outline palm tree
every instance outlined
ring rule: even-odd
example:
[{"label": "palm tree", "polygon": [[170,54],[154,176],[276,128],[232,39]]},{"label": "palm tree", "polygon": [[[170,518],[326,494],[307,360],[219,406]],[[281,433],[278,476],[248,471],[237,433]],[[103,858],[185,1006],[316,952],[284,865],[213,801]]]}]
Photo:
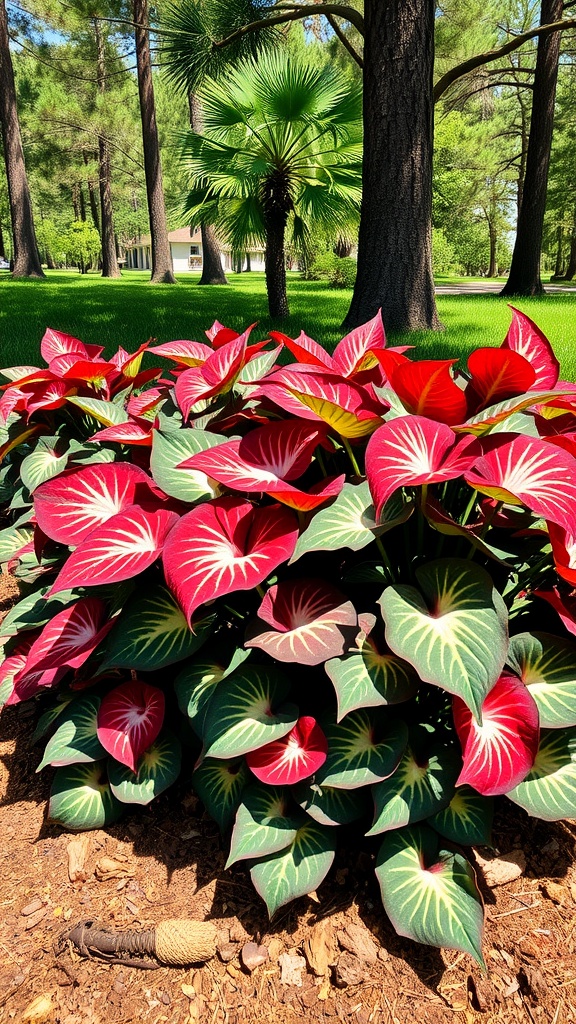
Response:
[{"label": "palm tree", "polygon": [[191,176],[190,189],[182,204],[188,222],[213,222],[220,236],[230,244],[233,252],[248,250],[252,245],[264,242],[269,311],[272,317],[285,317],[289,312],[286,292],[285,241],[287,228],[295,245],[304,251],[317,226],[337,237],[358,224],[361,189],[361,92],[332,67],[314,69],[280,49],[260,54],[258,61],[242,61],[216,81],[207,81],[200,92],[203,114],[203,133],[190,132],[183,138],[182,157]]}]

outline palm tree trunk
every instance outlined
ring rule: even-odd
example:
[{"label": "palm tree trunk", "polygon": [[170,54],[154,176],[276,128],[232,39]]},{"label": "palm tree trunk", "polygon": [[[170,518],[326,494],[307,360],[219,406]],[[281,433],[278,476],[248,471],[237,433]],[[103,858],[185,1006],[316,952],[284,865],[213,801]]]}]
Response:
[{"label": "palm tree trunk", "polygon": [[437,329],[441,326],[437,315],[431,262],[432,167],[434,23],[435,0],[365,0],[363,193],[358,248],[358,271],[351,305],[345,321],[345,328],[352,328],[372,318],[381,306],[385,327],[394,330]]},{"label": "palm tree trunk", "polygon": [[[99,179],[101,233],[102,251],[102,277],[115,278],[120,277],[120,271],[117,263],[115,246],[111,184],[111,170],[109,144],[106,136],[102,131],[98,139]],[[97,50],[97,83],[100,93],[106,93],[105,54],[105,46],[99,20],[95,17],[93,21]]]},{"label": "palm tree trunk", "polygon": [[13,240],[13,277],[44,278],[35,232],[32,205],[26,172],[18,115],[15,83],[10,51],[5,0],[0,0],[0,124],[2,132]]},{"label": "palm tree trunk", "polygon": [[[211,225],[201,224],[202,248],[202,272],[199,285],[228,284],[222,264],[220,252],[214,229]],[[201,134],[202,128],[202,113],[200,103],[196,95],[190,91],[188,97],[190,124],[193,131]]]},{"label": "palm tree trunk", "polygon": [[[533,83],[531,123],[526,164],[526,172],[516,237],[508,281],[501,292],[503,296],[524,295],[538,295],[544,292],[540,272],[540,264],[550,156],[554,116],[554,109],[561,37],[560,32],[539,37],[536,66]],[[540,22],[546,24],[561,20],[563,12],[564,0],[542,0]]]},{"label": "palm tree trunk", "polygon": [[282,318],[289,315],[289,310],[286,287],[285,249],[284,244],[286,217],[283,213],[274,211],[265,214],[266,245],[265,254],[265,274],[270,316],[274,318]]},{"label": "palm tree trunk", "polygon": [[163,189],[162,172],[150,54],[148,0],[133,0],[133,18],[135,25],[135,37],[138,83],[139,91],[147,198],[151,239],[151,250],[152,266],[151,283],[162,283],[177,284],[174,274],[166,221],[165,199]]}]

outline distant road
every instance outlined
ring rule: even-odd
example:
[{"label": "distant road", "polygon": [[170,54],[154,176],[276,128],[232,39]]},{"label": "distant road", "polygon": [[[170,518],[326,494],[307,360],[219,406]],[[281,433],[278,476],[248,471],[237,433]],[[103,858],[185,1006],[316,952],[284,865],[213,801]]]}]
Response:
[{"label": "distant road", "polygon": [[[436,285],[435,290],[436,294],[441,295],[459,295],[490,294],[499,293],[503,286],[502,282],[485,279],[487,280],[441,285]],[[576,292],[576,284],[573,286],[560,286],[552,284],[545,284],[545,293],[561,293],[566,292],[571,293]]]}]

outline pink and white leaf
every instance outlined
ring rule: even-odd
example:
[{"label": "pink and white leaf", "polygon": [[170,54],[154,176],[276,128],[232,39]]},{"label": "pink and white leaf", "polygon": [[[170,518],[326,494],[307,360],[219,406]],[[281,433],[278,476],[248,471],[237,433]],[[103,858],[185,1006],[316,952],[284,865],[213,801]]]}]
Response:
[{"label": "pink and white leaf", "polygon": [[40,344],[41,354],[43,358],[48,364],[60,355],[74,353],[77,358],[88,358],[87,348],[81,340],[67,334],[55,330],[51,328],[47,328]]},{"label": "pink and white leaf", "polygon": [[161,555],[166,538],[179,519],[177,513],[165,510],[148,511],[137,505],[133,505],[113,517],[90,534],[69,557],[50,591],[50,595],[76,587],[84,586],[107,585],[132,578],[147,569]]},{"label": "pink and white leaf", "polygon": [[26,411],[30,417],[34,412],[43,409],[48,410],[62,407],[65,403],[66,396],[74,392],[69,384],[64,381],[51,381],[46,383],[38,383],[34,385],[29,385],[25,387],[25,391],[29,396],[26,402]]},{"label": "pink and white leaf", "polygon": [[308,336],[302,331],[298,338],[292,339],[283,333],[278,331],[270,331],[271,337],[285,345],[288,349],[296,358],[299,363],[313,365],[329,371],[333,370],[333,362],[331,357],[318,343]]},{"label": "pink and white leaf", "polygon": [[247,501],[236,498],[220,498],[201,504],[182,517],[169,536],[163,555],[164,569],[168,586],[176,597],[190,622],[196,608],[208,601],[238,590],[250,590],[263,582],[270,573],[293,554],[298,535],[298,521],[291,511],[278,505],[256,509]]},{"label": "pink and white leaf", "polygon": [[532,366],[536,375],[533,387],[537,389],[555,388],[559,377],[560,365],[547,338],[540,329],[526,314],[511,305],[512,314],[512,320],[509,330],[501,347],[510,349],[522,355]]},{"label": "pink and white leaf", "polygon": [[162,690],[138,680],[134,680],[116,687],[103,698],[98,712],[97,723],[97,736],[104,749],[119,762],[136,772],[139,758],[152,744],[159,734],[163,723],[165,710],[165,698]]},{"label": "pink and white leaf", "polygon": [[539,438],[504,433],[490,438],[483,442],[484,454],[465,475],[467,483],[481,492],[506,503],[522,504],[538,515],[562,527],[569,532],[576,530],[576,458],[567,452]]},{"label": "pink and white leaf", "polygon": [[152,502],[155,498],[152,479],[140,468],[128,463],[101,463],[68,471],[40,485],[34,492],[35,512],[38,525],[50,539],[71,546],[78,546],[96,529],[123,510],[137,502]]},{"label": "pink and white leaf", "polygon": [[328,743],[325,735],[313,717],[303,716],[286,736],[248,753],[246,757],[247,764],[252,773],[263,783],[273,786],[293,785],[315,774],[325,762],[328,750]]},{"label": "pink and white leaf", "polygon": [[[258,611],[259,621],[250,629],[246,647],[261,649],[279,661],[310,665],[319,665],[332,658],[340,656],[353,640],[358,628],[356,611],[353,604],[339,591],[320,580],[312,579],[285,581],[269,589]],[[263,629],[263,623],[268,624],[272,629]]]},{"label": "pink and white leaf", "polygon": [[526,686],[517,676],[502,674],[482,704],[482,725],[478,724],[473,714],[464,702],[458,697],[453,698],[453,712],[455,727],[462,747],[463,767],[456,785],[468,784],[485,796],[501,795],[511,790],[523,780],[534,764],[539,744],[539,718],[537,706]]},{"label": "pink and white leaf", "polygon": [[347,335],[337,344],[332,357],[334,371],[346,377],[371,369],[378,365],[378,359],[375,352],[386,348],[386,338],[380,309],[376,316]]},{"label": "pink and white leaf", "polygon": [[548,528],[556,570],[561,577],[576,588],[576,530],[571,532],[565,530],[550,521]]},{"label": "pink and white leaf", "polygon": [[190,367],[201,365],[206,361],[213,351],[209,346],[204,343],[188,340],[176,340],[149,348],[149,352],[172,360],[178,364]]},{"label": "pink and white leaf", "polygon": [[130,422],[110,426],[97,432],[88,439],[90,442],[112,442],[124,444],[151,447],[152,443],[152,422],[147,429],[138,423]]},{"label": "pink and white leaf", "polygon": [[80,600],[58,612],[46,625],[31,647],[26,660],[25,672],[46,670],[62,666],[79,667],[89,656],[100,641],[100,634],[106,619],[106,608],[103,602],[95,597]]},{"label": "pink and white leaf", "polygon": [[397,417],[380,427],[372,436],[366,449],[366,471],[377,518],[390,496],[400,487],[426,485],[457,478],[472,467],[481,454],[481,447],[475,438],[459,439],[453,430],[446,424],[420,416]]}]

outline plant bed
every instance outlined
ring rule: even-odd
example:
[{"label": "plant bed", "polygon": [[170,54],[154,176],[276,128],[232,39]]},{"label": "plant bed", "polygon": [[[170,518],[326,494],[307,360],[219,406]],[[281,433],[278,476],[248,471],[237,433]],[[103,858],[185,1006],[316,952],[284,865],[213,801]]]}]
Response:
[{"label": "plant bed", "polygon": [[[46,746],[39,767],[54,766],[48,818],[69,831],[110,827],[133,805],[147,805],[181,777],[229,839],[227,867],[244,861],[272,919],[294,899],[317,890],[335,861],[339,835],[373,861],[385,911],[399,934],[426,944],[460,950],[482,963],[483,898],[466,847],[490,846],[494,799],[505,795],[530,815],[550,821],[573,816],[576,806],[576,615],[573,600],[576,523],[576,386],[558,380],[558,365],[548,341],[525,315],[516,310],[501,349],[477,349],[460,370],[453,360],[411,360],[406,351],[387,347],[380,316],[343,339],[331,357],[303,332],[296,340],[276,332],[257,342],[215,322],[207,342],[179,341],[148,348],[176,368],[141,370],[144,344],[134,356],[121,349],[109,362],[77,339],[49,330],[41,343],[46,367],[9,367],[0,408],[4,426],[0,483],[11,522],[0,535],[1,560],[22,584],[22,597],[4,619],[5,659],[0,674],[0,695],[7,707],[33,697],[43,708],[33,738]],[[274,365],[284,345],[298,361],[280,370]]]}]

